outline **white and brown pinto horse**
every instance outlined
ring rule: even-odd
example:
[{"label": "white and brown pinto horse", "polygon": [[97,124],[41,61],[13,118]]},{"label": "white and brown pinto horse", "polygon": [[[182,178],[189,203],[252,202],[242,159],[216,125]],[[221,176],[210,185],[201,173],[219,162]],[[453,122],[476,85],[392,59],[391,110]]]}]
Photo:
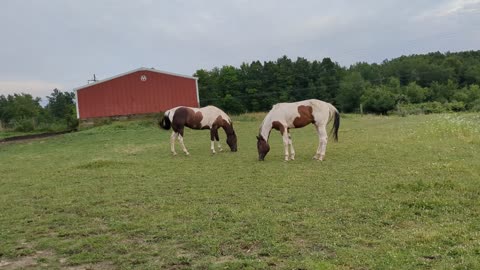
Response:
[{"label": "white and brown pinto horse", "polygon": [[175,141],[177,138],[187,156],[189,153],[184,144],[183,139],[185,126],[194,129],[210,129],[211,141],[211,149],[212,153],[216,153],[214,145],[214,141],[216,140],[218,145],[219,151],[223,151],[219,140],[218,129],[223,128],[227,136],[227,143],[233,152],[237,152],[237,139],[232,122],[228,115],[219,108],[212,106],[208,106],[201,108],[196,108],[180,106],[166,111],[162,120],[159,124],[163,129],[168,130],[172,127],[173,131],[170,140],[172,154],[176,156],[175,145]]},{"label": "white and brown pinto horse", "polygon": [[[272,128],[280,131],[282,136],[285,150],[285,161],[294,160],[295,154],[290,134],[288,129],[295,128],[301,128],[311,123],[315,125],[319,139],[319,145],[313,158],[322,161],[325,155],[327,143],[327,135],[326,126],[333,118],[334,120],[332,131],[336,142],[338,139],[338,131],[340,123],[340,116],[338,111],[332,104],[319,100],[312,99],[291,103],[281,103],[275,104],[262,122],[257,139],[257,147],[259,156],[259,160],[263,160],[271,148],[268,143],[269,136]],[[290,155],[289,153],[290,146]]]}]

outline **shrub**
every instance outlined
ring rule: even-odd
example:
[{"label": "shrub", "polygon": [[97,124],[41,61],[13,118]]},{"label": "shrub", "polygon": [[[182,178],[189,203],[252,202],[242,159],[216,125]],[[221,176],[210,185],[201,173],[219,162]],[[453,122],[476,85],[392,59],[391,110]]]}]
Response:
[{"label": "shrub", "polygon": [[414,104],[409,103],[405,104],[398,104],[396,110],[392,112],[400,116],[412,115],[425,114],[438,113],[444,113],[450,111],[461,111],[465,109],[465,106],[463,102],[454,102],[442,104],[442,103],[436,101],[434,102],[429,102]]},{"label": "shrub", "polygon": [[443,113],[447,112],[447,110],[443,104],[437,101],[433,101],[435,102],[431,102],[421,103],[419,104],[421,109],[422,109],[423,113],[427,114],[436,113]]},{"label": "shrub", "polygon": [[465,103],[461,101],[453,101],[455,102],[450,102],[445,104],[445,108],[446,107],[448,111],[455,111],[453,112],[465,111]]},{"label": "shrub", "polygon": [[29,132],[34,130],[35,128],[33,119],[24,118],[17,120],[13,120],[13,122],[12,124],[15,131],[24,132]]},{"label": "shrub", "polygon": [[480,99],[479,99],[475,100],[475,101],[471,103],[470,111],[476,112],[480,112]]},{"label": "shrub", "polygon": [[420,108],[419,104],[415,104],[405,103],[407,104],[401,103],[403,104],[398,104],[396,109],[392,112],[395,114],[402,116],[411,115],[415,115],[422,114],[424,113],[422,109]]},{"label": "shrub", "polygon": [[364,109],[368,112],[378,113],[385,114],[390,110],[394,109],[395,105],[395,96],[389,91],[384,87],[378,87],[374,88],[371,88],[367,90],[361,98]]}]

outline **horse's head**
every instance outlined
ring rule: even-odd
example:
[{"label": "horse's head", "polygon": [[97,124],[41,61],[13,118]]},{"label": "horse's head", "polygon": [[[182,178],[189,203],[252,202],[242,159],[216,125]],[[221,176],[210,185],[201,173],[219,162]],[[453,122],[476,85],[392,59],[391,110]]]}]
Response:
[{"label": "horse's head", "polygon": [[228,144],[232,152],[236,152],[237,150],[237,137],[235,132],[233,128],[233,123],[228,123],[228,122],[224,120],[224,124],[225,123],[223,127],[226,133],[227,137],[226,143]]},{"label": "horse's head", "polygon": [[267,141],[260,135],[261,136],[257,136],[257,147],[260,161],[263,161],[265,157],[268,153],[270,151],[270,147]]},{"label": "horse's head", "polygon": [[234,131],[231,133],[227,134],[227,141],[226,141],[230,148],[232,152],[236,152],[237,150],[237,137]]}]

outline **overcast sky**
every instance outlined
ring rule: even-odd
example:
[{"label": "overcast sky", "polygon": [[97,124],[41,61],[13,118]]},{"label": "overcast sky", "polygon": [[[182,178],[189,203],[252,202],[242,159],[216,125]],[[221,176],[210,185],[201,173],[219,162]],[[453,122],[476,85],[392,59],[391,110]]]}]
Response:
[{"label": "overcast sky", "polygon": [[121,1],[117,0],[0,0],[0,94],[27,93],[44,98],[55,88],[66,91],[85,84],[95,74],[100,80],[141,67],[153,67],[157,69],[188,75],[192,75],[197,69],[209,69],[226,65],[238,66],[243,62],[275,60],[285,54],[294,60],[298,57],[304,57],[311,61],[330,57],[344,67],[359,61],[378,62],[407,54],[416,54],[434,51],[480,50],[480,0],[421,0],[417,1],[393,0],[335,1],[311,0],[209,0],[202,1],[170,0],[166,1],[144,0]]}]

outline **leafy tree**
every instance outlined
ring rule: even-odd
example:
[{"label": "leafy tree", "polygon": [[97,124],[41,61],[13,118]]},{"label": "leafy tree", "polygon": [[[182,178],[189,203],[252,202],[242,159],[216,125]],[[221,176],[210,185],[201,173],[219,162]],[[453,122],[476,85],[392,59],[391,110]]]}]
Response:
[{"label": "leafy tree", "polygon": [[219,99],[219,95],[214,91],[213,86],[212,72],[202,69],[198,70],[197,70],[194,76],[198,78],[198,84],[200,100],[200,105],[203,106],[209,105],[212,102]]},{"label": "leafy tree", "polygon": [[480,65],[474,65],[476,66],[471,66],[465,69],[464,74],[464,79],[466,84],[479,84],[480,82]]},{"label": "leafy tree", "polygon": [[480,100],[480,86],[477,84],[472,84],[474,85],[470,85],[468,89],[469,100],[473,100],[472,101],[476,100]]},{"label": "leafy tree", "polygon": [[471,85],[468,87],[463,87],[463,88],[456,91],[453,95],[452,101],[457,102],[461,102],[465,104],[465,108],[469,110],[470,110],[478,104],[480,104],[480,87],[477,85]]},{"label": "leafy tree", "polygon": [[334,63],[330,58],[324,58],[321,63],[322,70],[320,76],[320,80],[322,87],[323,91],[321,92],[321,96],[318,96],[317,98],[332,102],[337,94],[340,86],[339,85],[341,75],[340,73],[341,69],[338,64]]},{"label": "leafy tree", "polygon": [[407,97],[409,102],[414,103],[420,103],[425,101],[427,97],[428,92],[427,88],[424,88],[416,84],[416,82],[410,82],[404,89],[405,94]]},{"label": "leafy tree", "polygon": [[339,93],[336,100],[340,107],[342,111],[347,112],[353,112],[360,107],[360,103],[361,97],[365,90],[365,82],[362,76],[359,72],[353,72],[347,75],[346,75],[344,79],[340,82],[340,86]]},{"label": "leafy tree", "polygon": [[38,116],[42,108],[40,105],[40,98],[34,98],[29,94],[22,93],[20,94],[8,95],[5,99],[5,97],[2,98],[2,102],[4,105],[2,110],[6,116],[6,121],[13,119],[17,119],[32,118]]},{"label": "leafy tree", "polygon": [[55,88],[51,94],[47,96],[48,102],[46,108],[49,112],[54,118],[63,119],[75,113],[75,94],[72,92],[62,92]]},{"label": "leafy tree", "polygon": [[432,101],[447,102],[451,99],[453,95],[458,88],[458,87],[457,83],[451,80],[447,80],[449,81],[445,84],[442,84],[437,82],[433,82],[430,88],[431,98]]},{"label": "leafy tree", "polygon": [[20,94],[16,94],[5,96],[0,96],[0,119],[2,123],[5,127],[12,127],[20,131],[30,131],[34,129],[37,121],[37,119],[43,109],[40,105],[40,98],[34,98],[29,94],[22,93]]},{"label": "leafy tree", "polygon": [[48,102],[46,109],[49,116],[53,118],[53,121],[60,121],[65,122],[68,128],[76,128],[78,125],[78,121],[76,117],[75,94],[72,92],[62,92],[55,88],[51,94],[47,96]]},{"label": "leafy tree", "polygon": [[373,64],[369,64],[365,62],[360,62],[351,66],[349,70],[351,72],[359,72],[364,80],[369,82],[374,85],[378,85],[382,83],[383,81],[383,75],[381,69],[379,65],[374,63]]},{"label": "leafy tree", "polygon": [[0,95],[0,121],[3,127],[7,127],[8,124],[13,116],[11,109],[9,107],[9,101],[4,95]]},{"label": "leafy tree", "polygon": [[385,83],[384,85],[386,86],[389,91],[395,94],[400,94],[401,92],[400,80],[398,78],[394,77],[390,77]]},{"label": "leafy tree", "polygon": [[382,86],[376,86],[378,87],[368,88],[365,92],[363,96],[362,94],[361,101],[365,111],[370,112],[383,114],[387,114],[388,111],[394,109],[395,105],[395,98],[394,94],[389,91],[386,87]]},{"label": "leafy tree", "polygon": [[228,94],[223,98],[222,107],[228,112],[237,114],[245,112],[245,109],[242,103],[237,99],[233,98],[233,96],[229,94]]},{"label": "leafy tree", "polygon": [[[202,107],[209,104],[221,107],[227,111],[268,111],[274,103],[286,101],[290,102],[312,98],[316,98],[331,102],[337,102],[337,106],[344,111],[349,112],[356,109],[361,101],[361,96],[367,97],[374,92],[380,92],[384,94],[383,101],[389,101],[392,96],[397,104],[419,103],[438,104],[433,102],[437,101],[443,106],[449,102],[461,102],[465,104],[464,109],[472,109],[471,102],[478,99],[471,97],[470,85],[480,85],[480,51],[468,51],[455,53],[445,53],[435,52],[423,55],[415,55],[403,56],[390,60],[386,60],[379,64],[371,64],[363,62],[354,64],[347,69],[340,66],[328,57],[321,60],[310,61],[300,57],[293,61],[286,56],[281,57],[274,61],[244,63],[238,68],[231,66],[226,66],[209,70],[198,70],[195,75],[199,78],[199,93]],[[357,87],[350,86],[354,80],[362,80],[361,84]],[[455,103],[452,108],[461,109],[460,103]],[[372,112],[384,113],[384,111],[373,110]],[[368,93],[364,92],[366,88],[370,89]],[[439,111],[435,109],[425,111]]]}]

